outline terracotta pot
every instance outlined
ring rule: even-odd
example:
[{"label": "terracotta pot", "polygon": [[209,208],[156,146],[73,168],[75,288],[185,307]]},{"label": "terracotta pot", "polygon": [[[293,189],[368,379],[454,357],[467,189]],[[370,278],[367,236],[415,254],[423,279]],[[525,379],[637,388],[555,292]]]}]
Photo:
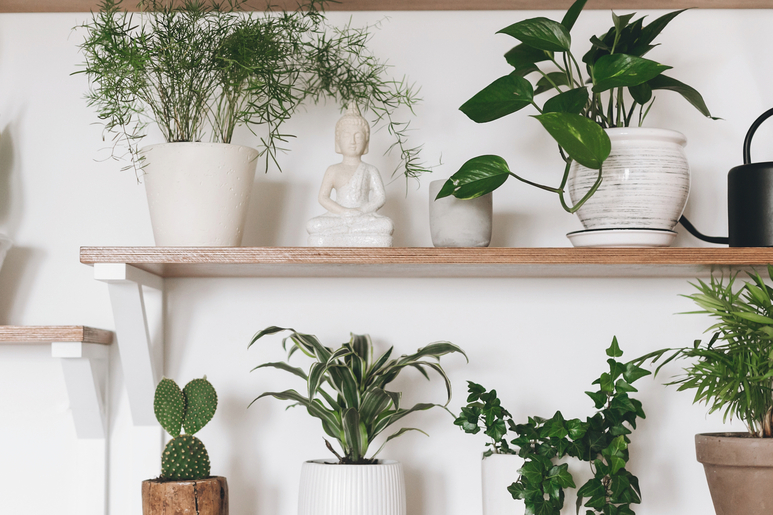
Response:
[{"label": "terracotta pot", "polygon": [[142,497],[143,515],[228,515],[229,511],[228,488],[226,477],[214,476],[205,479],[180,481],[165,481],[158,479],[142,481]]},{"label": "terracotta pot", "polygon": [[773,513],[773,450],[773,439],[751,437],[746,433],[713,433],[711,434],[697,434],[695,438],[697,460],[703,464],[716,514],[721,515],[768,515]]}]

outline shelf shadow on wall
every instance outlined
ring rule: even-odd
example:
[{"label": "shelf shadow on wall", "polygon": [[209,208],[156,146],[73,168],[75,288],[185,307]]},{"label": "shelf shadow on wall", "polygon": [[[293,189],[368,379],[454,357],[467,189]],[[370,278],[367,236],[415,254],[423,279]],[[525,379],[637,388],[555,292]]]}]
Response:
[{"label": "shelf shadow on wall", "polygon": [[36,270],[45,255],[44,251],[27,247],[11,247],[0,270],[0,324],[18,325],[30,293],[32,281],[35,275],[32,271]]}]

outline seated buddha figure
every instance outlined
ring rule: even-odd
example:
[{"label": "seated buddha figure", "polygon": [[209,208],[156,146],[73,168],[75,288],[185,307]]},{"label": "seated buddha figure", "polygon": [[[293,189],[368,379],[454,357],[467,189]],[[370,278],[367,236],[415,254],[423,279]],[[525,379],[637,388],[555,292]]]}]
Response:
[{"label": "seated buddha figure", "polygon": [[[384,186],[378,170],[373,166],[363,162],[360,157],[368,151],[370,128],[367,122],[360,114],[356,106],[352,104],[335,125],[335,151],[343,156],[342,161],[327,168],[323,178],[318,197],[319,202],[328,212],[311,219],[307,224],[309,246],[324,247],[390,247],[392,243],[393,223],[390,219],[375,212],[385,204],[386,198]],[[331,197],[335,189],[335,200]]]}]

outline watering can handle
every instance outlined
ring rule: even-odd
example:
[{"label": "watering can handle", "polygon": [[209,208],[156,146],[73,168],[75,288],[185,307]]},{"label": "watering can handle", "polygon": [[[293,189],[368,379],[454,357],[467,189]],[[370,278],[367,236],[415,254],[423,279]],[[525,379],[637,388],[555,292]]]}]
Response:
[{"label": "watering can handle", "polygon": [[743,148],[743,161],[745,165],[751,164],[751,160],[750,151],[752,139],[756,131],[761,124],[770,117],[773,116],[773,108],[765,112],[756,119],[751,126],[748,131],[745,138]]}]

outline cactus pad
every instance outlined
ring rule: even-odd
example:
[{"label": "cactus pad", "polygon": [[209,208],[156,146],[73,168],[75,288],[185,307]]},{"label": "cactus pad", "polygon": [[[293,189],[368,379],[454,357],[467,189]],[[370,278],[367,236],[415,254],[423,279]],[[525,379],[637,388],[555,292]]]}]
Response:
[{"label": "cactus pad", "polygon": [[171,440],[164,449],[162,457],[162,471],[161,475],[162,479],[181,480],[191,480],[208,478],[210,474],[210,460],[206,449],[199,439],[191,435],[181,435]]},{"label": "cactus pad", "polygon": [[183,426],[187,434],[191,435],[197,432],[209,422],[213,417],[216,410],[218,401],[216,392],[213,386],[207,381],[206,376],[201,379],[195,379],[189,382],[183,389],[183,395],[185,398],[185,411],[183,421]]},{"label": "cactus pad", "polygon": [[170,379],[164,378],[157,386],[154,399],[154,412],[157,419],[161,425],[172,437],[176,437],[180,435],[182,425],[185,412],[185,399],[183,393],[175,382]]}]

